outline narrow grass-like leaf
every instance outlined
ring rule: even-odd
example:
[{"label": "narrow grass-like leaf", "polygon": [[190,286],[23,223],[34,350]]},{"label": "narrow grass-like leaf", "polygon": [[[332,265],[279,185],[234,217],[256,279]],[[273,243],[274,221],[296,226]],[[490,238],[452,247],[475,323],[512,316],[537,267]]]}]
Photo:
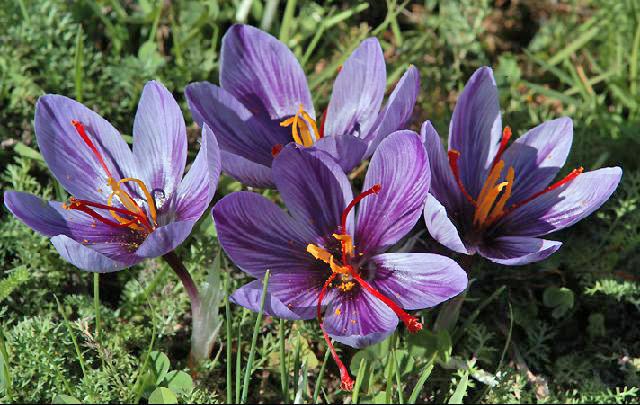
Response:
[{"label": "narrow grass-like leaf", "polygon": [[465,371],[453,394],[449,399],[448,404],[463,404],[463,399],[467,392],[468,380],[468,372]]},{"label": "narrow grass-like leaf", "polygon": [[581,48],[590,41],[597,36],[600,31],[601,27],[599,24],[594,26],[588,30],[582,33],[573,41],[562,50],[556,53],[548,60],[548,64],[553,66],[559,63],[565,59],[570,57],[574,52]]},{"label": "narrow grass-like leaf", "polygon": [[479,305],[478,305],[474,311],[465,321],[462,325],[453,335],[452,339],[453,345],[457,342],[468,328],[475,320],[479,315],[484,308],[488,305],[502,293],[507,287],[503,285],[496,290]]},{"label": "narrow grass-like leaf", "polygon": [[279,323],[279,345],[280,363],[281,385],[282,394],[284,402],[289,402],[288,387],[288,372],[286,358],[285,343],[285,320],[280,318]]},{"label": "narrow grass-like leaf", "polygon": [[437,352],[434,352],[428,362],[422,370],[419,378],[415,386],[407,403],[409,404],[413,404],[416,402],[419,395],[424,385],[431,374],[433,369],[435,360],[437,356]]},{"label": "narrow grass-like leaf", "polygon": [[227,403],[233,403],[233,398],[232,363],[232,330],[231,325],[232,321],[229,301],[228,282],[228,277],[225,281],[225,291],[227,292],[227,296],[225,299],[226,329],[226,381]]},{"label": "narrow grass-like leaf", "polygon": [[400,366],[397,359],[397,353],[395,349],[394,349],[391,354],[392,357],[394,362],[395,370],[396,383],[397,387],[398,399],[398,403],[400,404],[404,404],[403,387],[401,379],[401,373]]},{"label": "narrow grass-like leaf", "polygon": [[13,393],[12,388],[12,382],[11,371],[9,365],[9,357],[5,342],[6,340],[3,330],[4,326],[0,328],[0,389],[4,390],[5,395],[8,400],[8,402],[12,402],[12,397]]},{"label": "narrow grass-like leaf", "polygon": [[76,34],[75,53],[75,97],[78,102],[82,102],[83,98],[83,55],[84,57],[83,48],[84,45],[83,40],[83,34],[82,25],[78,25],[78,29]]},{"label": "narrow grass-like leaf", "polygon": [[99,273],[95,272],[97,273],[93,273],[93,300],[95,316],[95,335],[96,339],[99,339],[101,328],[100,309],[99,286]]},{"label": "narrow grass-like leaf", "polygon": [[359,404],[359,395],[362,384],[365,374],[365,370],[367,366],[367,359],[363,357],[360,361],[358,372],[355,383],[352,393],[352,404]]},{"label": "narrow grass-like leaf", "polygon": [[259,334],[262,323],[262,318],[267,291],[267,287],[271,271],[267,270],[264,276],[263,282],[263,286],[260,303],[260,308],[255,322],[247,365],[245,371],[241,401],[242,404],[246,403],[250,379],[253,367],[258,334]]},{"label": "narrow grass-like leaf", "polygon": [[313,395],[312,402],[313,403],[317,403],[317,400],[320,390],[324,376],[326,365],[331,355],[331,354],[330,350],[326,350],[323,362],[317,378]]},{"label": "narrow grass-like leaf", "polygon": [[54,295],[55,300],[56,300],[59,312],[63,318],[66,328],[72,340],[78,360],[84,376],[86,376],[86,370],[83,356],[78,344],[77,340],[67,316],[64,310],[57,297]]},{"label": "narrow grass-like leaf", "polygon": [[283,43],[287,44],[291,33],[291,26],[294,19],[294,15],[297,1],[295,0],[287,0],[287,1],[280,29],[279,38]]}]

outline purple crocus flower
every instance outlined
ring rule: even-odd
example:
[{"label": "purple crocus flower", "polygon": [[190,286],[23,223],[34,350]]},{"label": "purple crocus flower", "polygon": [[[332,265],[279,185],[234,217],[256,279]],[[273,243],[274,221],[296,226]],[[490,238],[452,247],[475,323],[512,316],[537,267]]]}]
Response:
[{"label": "purple crocus flower", "polygon": [[[352,382],[347,371],[335,353],[330,339],[359,348],[382,340],[394,331],[400,318],[412,332],[422,328],[417,319],[403,311],[432,307],[460,293],[467,287],[467,275],[453,260],[440,255],[424,253],[385,253],[387,249],[405,236],[420,218],[429,187],[430,178],[427,154],[416,133],[409,131],[398,131],[382,141],[371,161],[363,187],[365,191],[354,198],[349,180],[336,162],[322,150],[289,144],[273,161],[273,178],[287,211],[259,194],[251,192],[235,192],[222,199],[212,210],[221,246],[239,268],[257,279],[237,290],[230,298],[236,303],[255,311],[259,311],[262,280],[267,270],[271,270],[264,310],[266,314],[288,319],[311,319],[317,316],[327,342],[341,371],[343,389],[349,389]],[[355,221],[353,209],[358,202],[360,206]]]},{"label": "purple crocus flower", "polygon": [[419,77],[417,69],[411,66],[397,84],[384,109],[380,110],[386,87],[386,66],[381,48],[375,37],[364,40],[345,62],[335,81],[332,96],[320,124],[316,124],[316,114],[304,72],[292,52],[281,42],[267,33],[248,25],[234,25],[228,30],[223,39],[220,62],[220,87],[206,82],[193,83],[187,86],[185,94],[195,121],[201,125],[206,122],[215,132],[220,144],[223,170],[244,184],[259,187],[273,187],[275,183],[271,171],[273,157],[290,141],[306,147],[314,146],[332,155],[346,173],[366,158],[370,157],[380,141],[393,131],[404,128],[412,113],[419,87]]},{"label": "purple crocus flower", "polygon": [[545,235],[572,225],[589,215],[607,201],[619,183],[622,173],[620,167],[604,168],[584,173],[582,167],[572,171],[563,179],[549,185],[564,164],[572,143],[573,132],[572,121],[567,117],[545,122],[529,131],[507,147],[511,132],[508,126],[502,131],[497,88],[490,68],[484,67],[477,70],[469,80],[456,105],[450,126],[448,156],[444,151],[437,133],[428,120],[422,127],[422,137],[429,153],[432,177],[431,191],[425,206],[424,215],[429,232],[434,239],[456,252],[471,255],[477,253],[494,262],[507,265],[520,265],[543,260],[559,249],[562,243],[541,238]]},{"label": "purple crocus flower", "polygon": [[9,191],[4,193],[4,204],[17,218],[36,231],[51,238],[52,243],[63,258],[83,270],[95,272],[112,272],[131,266],[145,259],[160,256],[172,251],[188,236],[194,224],[208,206],[216,189],[220,168],[220,159],[217,141],[208,126],[203,127],[201,148],[188,173],[182,179],[187,157],[187,141],[185,125],[181,110],[169,91],[158,82],[149,82],[144,88],[134,122],[132,151],[114,127],[96,113],[76,101],[60,95],[45,95],[38,100],[35,116],[35,131],[40,150],[53,175],[72,196],[69,202],[45,201],[28,193]]}]

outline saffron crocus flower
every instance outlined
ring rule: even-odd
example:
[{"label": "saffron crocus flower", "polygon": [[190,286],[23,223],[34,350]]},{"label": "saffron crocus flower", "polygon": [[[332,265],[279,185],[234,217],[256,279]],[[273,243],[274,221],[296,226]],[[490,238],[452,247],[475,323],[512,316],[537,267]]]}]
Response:
[{"label": "saffron crocus flower", "polygon": [[181,110],[169,91],[158,82],[150,82],[144,87],[133,127],[133,150],[131,150],[115,128],[96,113],[76,101],[60,95],[45,95],[38,100],[35,116],[35,131],[40,150],[53,175],[72,196],[68,202],[46,201],[28,193],[9,191],[4,193],[5,205],[17,218],[36,231],[48,237],[63,258],[83,270],[94,272],[112,272],[131,266],[145,259],[160,256],[172,251],[188,236],[194,224],[208,206],[216,189],[220,169],[218,144],[209,127],[203,127],[201,148],[188,173],[182,179],[187,157],[187,142],[185,125]]},{"label": "saffron crocus flower", "polygon": [[[467,287],[466,274],[455,262],[444,256],[425,253],[384,253],[387,249],[406,235],[420,218],[429,187],[429,165],[426,152],[416,133],[409,131],[398,131],[383,141],[373,156],[363,187],[365,191],[354,198],[348,178],[334,160],[323,151],[291,145],[284,148],[273,162],[273,178],[289,213],[259,194],[251,192],[235,192],[223,198],[212,210],[221,245],[234,263],[241,269],[257,279],[234,292],[231,298],[234,302],[255,311],[259,310],[263,276],[267,270],[271,270],[264,310],[266,314],[288,319],[307,319],[318,318],[326,340],[340,369],[343,389],[350,389],[352,381],[346,369],[335,353],[330,339],[358,348],[381,341],[395,330],[399,319],[414,333],[422,327],[418,320],[404,311],[431,307],[460,293]],[[359,202],[359,210],[354,221],[354,208]]]},{"label": "saffron crocus flower", "polygon": [[429,122],[423,124],[422,135],[429,154],[432,175],[431,194],[426,202],[424,214],[428,231],[437,241],[454,251],[471,255],[477,253],[494,262],[507,265],[520,265],[543,260],[560,248],[561,242],[540,238],[545,235],[572,225],[589,215],[607,201],[619,183],[622,173],[620,167],[604,168],[584,173],[581,167],[572,171],[561,180],[551,183],[565,162],[571,146],[573,134],[572,122],[568,117],[545,122],[529,131],[508,146],[511,133],[509,126],[502,130],[497,88],[490,68],[485,67],[476,71],[467,84],[456,105],[450,125],[448,156],[444,151],[438,135]]},{"label": "saffron crocus flower", "polygon": [[273,158],[283,146],[291,142],[307,147],[313,146],[327,152],[337,160],[344,171],[348,172],[365,158],[369,158],[381,140],[393,131],[404,128],[412,113],[419,87],[418,69],[411,66],[397,84],[384,109],[380,110],[386,87],[386,68],[381,48],[375,37],[363,41],[344,63],[335,81],[331,100],[319,123],[304,72],[292,52],[281,42],[267,33],[247,25],[233,25],[223,37],[220,64],[220,87],[206,82],[193,83],[187,86],[185,94],[195,121],[201,125],[205,123],[214,130],[220,144],[223,170],[243,184],[259,187],[272,187],[274,182],[271,169]]}]

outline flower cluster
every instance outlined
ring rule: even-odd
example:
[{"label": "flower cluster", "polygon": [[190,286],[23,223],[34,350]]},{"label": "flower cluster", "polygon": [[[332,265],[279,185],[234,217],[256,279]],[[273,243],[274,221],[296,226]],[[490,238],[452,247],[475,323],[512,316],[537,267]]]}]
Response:
[{"label": "flower cluster", "polygon": [[[185,123],[175,98],[157,81],[145,85],[134,121],[132,150],[108,122],[80,103],[59,95],[45,95],[36,103],[35,128],[39,148],[53,175],[71,196],[67,202],[44,201],[35,196],[15,191],[4,192],[5,206],[24,223],[49,238],[63,258],[83,270],[95,272],[116,271],[162,255],[180,277],[191,297],[195,324],[201,309],[197,288],[172,251],[181,244],[212,201],[221,170],[249,187],[276,188],[285,208],[253,191],[238,191],[225,196],[211,209],[220,244],[237,267],[255,279],[233,293],[231,301],[257,312],[261,307],[263,277],[270,271],[263,311],[270,316],[300,320],[316,318],[341,373],[342,389],[350,390],[354,382],[333,347],[333,340],[359,349],[387,338],[401,321],[410,333],[423,328],[420,318],[407,312],[433,307],[458,295],[467,288],[467,274],[452,258],[436,254],[399,251],[397,246],[423,218],[431,237],[457,254],[480,255],[501,265],[520,265],[545,259],[560,248],[562,243],[541,238],[552,232],[572,225],[601,206],[615,190],[623,172],[617,167],[585,172],[581,166],[554,182],[566,159],[572,143],[572,122],[568,117],[545,122],[511,142],[512,130],[502,125],[497,89],[490,67],[475,71],[459,98],[451,121],[447,154],[431,122],[424,122],[420,134],[407,130],[420,85],[416,67],[408,68],[382,107],[386,86],[386,68],[380,45],[374,37],[366,40],[348,57],[337,75],[329,104],[322,114],[316,113],[303,70],[285,44],[266,33],[247,25],[235,25],[223,36],[219,86],[205,82],[189,84],[184,92],[194,120],[202,127],[201,149],[183,179],[188,150]],[[366,159],[371,159],[361,192],[355,194],[347,174]]]}]

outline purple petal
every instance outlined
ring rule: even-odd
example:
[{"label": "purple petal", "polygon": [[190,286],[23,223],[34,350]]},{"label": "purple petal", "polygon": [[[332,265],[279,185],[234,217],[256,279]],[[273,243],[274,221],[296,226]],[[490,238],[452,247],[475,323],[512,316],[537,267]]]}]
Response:
[{"label": "purple petal", "polygon": [[129,228],[115,227],[97,221],[80,211],[63,209],[61,203],[53,201],[47,202],[31,194],[20,192],[9,191],[4,194],[5,204],[12,214],[32,229],[48,237],[63,235],[115,261],[130,265],[137,260],[129,246],[139,243],[142,237]]},{"label": "purple petal", "polygon": [[447,257],[435,254],[423,253],[388,253],[375,256],[371,259],[374,268],[370,271],[374,273],[373,286],[386,296],[398,303],[404,309],[413,310],[431,307],[456,296],[467,288],[467,276],[464,270],[453,260]]},{"label": "purple petal", "polygon": [[363,138],[368,134],[376,119],[384,96],[386,84],[386,69],[383,52],[376,38],[369,38],[360,45],[345,62],[335,81],[331,98],[328,106],[324,130],[324,135],[328,137],[332,136],[353,135]]},{"label": "purple petal", "polygon": [[381,341],[394,332],[398,322],[398,318],[388,306],[365,290],[357,287],[348,292],[335,293],[331,300],[325,301],[328,305],[324,315],[324,326],[327,333],[338,342],[357,348],[362,348]]},{"label": "purple petal", "polygon": [[176,214],[177,220],[181,221],[183,220],[198,219],[209,205],[214,195],[217,186],[221,168],[221,162],[220,153],[216,139],[213,133],[205,123],[202,132],[202,137],[200,150],[193,163],[189,171],[180,184],[177,191]]},{"label": "purple petal", "polygon": [[139,103],[133,126],[133,153],[139,167],[143,181],[153,190],[162,190],[168,199],[176,189],[183,174],[186,163],[187,151],[187,141],[185,123],[179,106],[169,91],[161,84],[151,80],[144,87]]},{"label": "purple petal", "polygon": [[60,95],[45,95],[37,101],[35,116],[35,131],[40,150],[48,166],[56,178],[69,193],[78,198],[96,201],[106,201],[110,191],[107,182],[108,176],[96,156],[82,139],[72,124],[72,120],[78,120],[83,124],[89,137],[101,155],[107,167],[114,177],[124,178],[136,175],[136,166],[131,151],[116,129],[99,115],[78,102]]},{"label": "purple petal", "polygon": [[304,72],[293,54],[285,45],[269,34],[256,28],[246,25],[234,25],[224,34],[220,60],[220,85],[231,93],[255,114],[261,115],[265,114],[275,121],[296,114],[301,103],[311,116],[315,116],[314,108]]},{"label": "purple petal", "polygon": [[452,173],[447,154],[441,143],[441,139],[430,121],[425,121],[422,126],[421,131],[421,136],[429,158],[431,177],[430,193],[452,214],[460,214],[464,209],[464,204],[468,204],[465,198],[462,194]]},{"label": "purple petal", "polygon": [[460,152],[459,163],[461,179],[470,195],[476,197],[481,189],[489,167],[496,154],[501,136],[502,126],[497,89],[491,68],[484,67],[477,70],[468,81],[456,104],[451,121],[449,137],[449,150],[454,149]]},{"label": "purple petal", "polygon": [[[269,279],[269,291],[291,310],[295,313],[302,319],[313,319],[317,314],[317,304],[320,293],[326,280],[331,274],[329,266],[322,262],[316,261],[314,267],[306,269],[301,272],[276,273]],[[326,295],[323,304],[325,304],[331,300],[334,294],[334,290],[329,290]]]},{"label": "purple petal", "polygon": [[478,250],[479,254],[488,259],[499,264],[515,266],[518,265],[523,265],[543,260],[558,250],[563,243],[554,241],[531,237],[513,236],[505,236],[494,239],[489,245],[480,246]]},{"label": "purple petal", "polygon": [[231,260],[241,269],[256,278],[263,277],[266,270],[270,269],[272,274],[294,272],[305,272],[314,267],[316,261],[306,250],[308,243],[315,243],[319,238],[309,223],[302,223],[294,220],[274,203],[258,194],[250,192],[235,192],[225,197],[215,205],[212,211],[220,243]]},{"label": "purple petal", "polygon": [[370,143],[366,156],[371,156],[381,141],[387,136],[393,132],[405,128],[411,117],[420,87],[420,81],[418,69],[411,65],[399,81],[391,94],[383,111],[378,118],[379,121],[370,135],[367,139]]},{"label": "purple petal", "polygon": [[571,147],[573,136],[573,128],[571,119],[566,117],[545,122],[529,131],[513,143],[504,153],[505,168],[513,167],[515,172],[515,180],[510,201],[514,203],[521,201],[542,190],[554,179],[561,167],[563,167]]},{"label": "purple petal", "polygon": [[341,166],[342,170],[346,173],[350,172],[353,168],[360,164],[367,150],[367,143],[362,139],[352,136],[333,136],[329,137],[324,137],[318,140],[314,145],[316,148],[324,151],[333,157],[336,162]]},{"label": "purple petal", "polygon": [[[236,290],[229,298],[230,301],[238,305],[242,306],[255,312],[259,312],[263,285],[262,280],[255,280]],[[299,315],[292,311],[275,296],[267,291],[263,311],[265,315],[277,317],[290,320],[298,320],[303,319]]]},{"label": "purple petal", "polygon": [[221,150],[222,168],[228,175],[247,186],[259,188],[275,188],[275,185],[272,180],[271,169],[270,167],[255,163],[240,156]]},{"label": "purple petal", "polygon": [[292,141],[290,129],[280,127],[279,122],[274,122],[256,117],[239,101],[228,91],[205,81],[188,85],[184,92],[195,121],[201,126],[206,122],[216,135],[222,150],[242,157],[252,162],[270,167],[273,157],[271,153],[273,147],[279,144],[284,145]]},{"label": "purple petal", "polygon": [[52,243],[62,258],[77,267],[86,271],[102,273],[113,272],[132,266],[135,262],[131,260],[124,262],[113,260],[102,254],[82,244],[77,242],[65,235],[59,235],[50,239]]},{"label": "purple petal", "polygon": [[[316,235],[327,236],[337,231],[340,225],[342,212],[353,198],[349,180],[340,167],[331,157],[324,152],[310,148],[302,149],[290,144],[281,151],[274,161],[272,168],[273,178],[284,202],[292,216],[300,223],[304,223],[313,228]],[[350,213],[347,225],[347,231],[352,234],[353,217]]]},{"label": "purple petal", "polygon": [[373,156],[363,186],[364,191],[379,183],[381,187],[379,193],[365,198],[360,204],[356,225],[355,241],[360,252],[375,253],[398,241],[410,231],[421,216],[429,188],[430,177],[429,164],[426,152],[417,134],[411,131],[397,131],[382,142]]},{"label": "purple petal", "polygon": [[581,174],[568,183],[552,191],[546,193],[521,207],[516,209],[497,224],[497,234],[526,236],[541,236],[570,226],[589,215],[607,201],[618,185],[623,171],[618,167],[612,168],[605,168]]},{"label": "purple petal", "polygon": [[192,220],[178,221],[170,223],[167,225],[158,227],[151,233],[147,237],[135,252],[136,255],[145,258],[152,258],[161,256],[172,251],[182,243],[189,235],[196,221],[195,219]]},{"label": "purple petal", "polygon": [[436,198],[429,194],[428,195],[424,209],[424,217],[427,229],[432,237],[441,244],[458,253],[468,254],[467,249],[461,239],[458,231],[456,227],[449,218],[445,209]]}]

